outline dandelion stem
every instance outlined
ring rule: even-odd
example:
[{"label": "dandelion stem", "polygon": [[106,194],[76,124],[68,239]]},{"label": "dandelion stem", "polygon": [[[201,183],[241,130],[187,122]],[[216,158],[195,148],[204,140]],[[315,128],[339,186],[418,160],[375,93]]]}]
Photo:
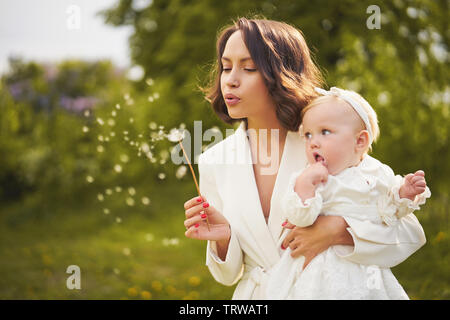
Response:
[{"label": "dandelion stem", "polygon": [[[191,164],[183,146],[181,140],[179,142],[181,148],[183,152],[183,154],[188,164],[192,174],[197,190],[199,196],[202,197],[200,191],[197,181],[196,176]],[[206,217],[207,227],[208,227],[208,231],[210,231],[210,227],[208,219],[208,217]]]}]

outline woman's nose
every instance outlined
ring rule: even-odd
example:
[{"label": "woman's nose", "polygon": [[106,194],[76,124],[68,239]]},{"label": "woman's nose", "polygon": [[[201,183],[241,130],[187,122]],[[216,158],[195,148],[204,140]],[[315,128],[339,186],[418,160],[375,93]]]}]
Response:
[{"label": "woman's nose", "polygon": [[238,80],[235,72],[230,72],[230,73],[227,78],[226,81],[227,86],[232,87],[238,87],[239,85],[239,80]]}]

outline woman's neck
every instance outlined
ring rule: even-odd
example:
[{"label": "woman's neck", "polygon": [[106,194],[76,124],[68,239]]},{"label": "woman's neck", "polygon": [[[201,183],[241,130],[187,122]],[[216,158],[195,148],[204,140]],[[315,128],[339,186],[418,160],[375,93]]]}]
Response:
[{"label": "woman's neck", "polygon": [[272,119],[268,118],[258,121],[247,118],[247,132],[252,153],[252,157],[256,163],[268,165],[270,161],[270,166],[276,165],[275,173],[277,171],[285,143],[288,130],[283,127],[279,122],[278,119]]}]

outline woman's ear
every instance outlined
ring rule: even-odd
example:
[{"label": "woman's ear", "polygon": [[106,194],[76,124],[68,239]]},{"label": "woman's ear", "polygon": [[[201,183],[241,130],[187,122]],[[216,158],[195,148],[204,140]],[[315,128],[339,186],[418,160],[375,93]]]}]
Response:
[{"label": "woman's ear", "polygon": [[356,145],[355,147],[357,151],[361,151],[363,152],[367,150],[369,146],[369,135],[367,130],[361,130],[356,136]]}]

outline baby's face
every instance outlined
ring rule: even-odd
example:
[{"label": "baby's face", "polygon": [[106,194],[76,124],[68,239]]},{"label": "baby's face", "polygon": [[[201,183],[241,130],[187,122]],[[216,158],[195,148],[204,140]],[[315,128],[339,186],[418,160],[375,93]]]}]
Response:
[{"label": "baby's face", "polygon": [[352,108],[344,102],[337,99],[330,99],[310,108],[304,115],[302,125],[306,143],[306,156],[310,164],[321,161],[327,168],[330,174],[335,175],[347,168],[357,165],[360,161],[361,155],[360,151],[356,148],[357,142],[357,133],[364,129],[361,125],[361,121],[358,115]]}]

